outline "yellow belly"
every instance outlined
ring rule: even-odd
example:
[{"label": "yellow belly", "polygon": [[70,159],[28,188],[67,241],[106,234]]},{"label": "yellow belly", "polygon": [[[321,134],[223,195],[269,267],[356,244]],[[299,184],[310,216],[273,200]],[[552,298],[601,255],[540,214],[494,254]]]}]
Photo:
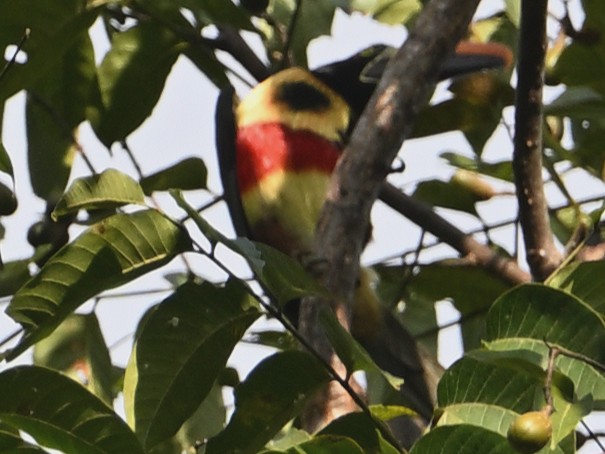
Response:
[{"label": "yellow belly", "polygon": [[278,171],[266,176],[255,186],[242,195],[242,202],[246,217],[250,226],[254,239],[264,242],[294,256],[310,252],[316,226],[325,198],[330,178],[325,172],[315,171],[307,171],[298,173]]}]

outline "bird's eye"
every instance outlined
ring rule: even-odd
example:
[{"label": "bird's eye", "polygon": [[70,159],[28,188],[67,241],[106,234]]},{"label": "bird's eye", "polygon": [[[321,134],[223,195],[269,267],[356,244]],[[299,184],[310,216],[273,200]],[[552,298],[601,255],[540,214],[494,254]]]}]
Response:
[{"label": "bird's eye", "polygon": [[288,105],[289,108],[296,111],[323,111],[328,109],[331,105],[330,99],[318,89],[309,83],[301,81],[290,82],[280,85],[276,91],[276,100]]}]

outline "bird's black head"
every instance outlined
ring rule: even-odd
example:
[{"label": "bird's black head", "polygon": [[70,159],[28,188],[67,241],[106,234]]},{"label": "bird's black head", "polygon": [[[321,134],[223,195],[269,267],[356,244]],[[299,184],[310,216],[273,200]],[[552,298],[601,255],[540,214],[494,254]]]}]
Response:
[{"label": "bird's black head", "polygon": [[315,76],[341,96],[351,107],[354,119],[360,115],[374,91],[386,64],[392,54],[393,49],[385,45],[374,45],[344,60],[320,67],[312,71]]}]

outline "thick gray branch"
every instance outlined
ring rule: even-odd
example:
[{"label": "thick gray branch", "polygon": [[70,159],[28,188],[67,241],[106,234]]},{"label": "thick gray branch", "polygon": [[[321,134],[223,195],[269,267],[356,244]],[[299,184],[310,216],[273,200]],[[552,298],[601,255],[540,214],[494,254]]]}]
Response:
[{"label": "thick gray branch", "polygon": [[[479,0],[431,0],[421,13],[409,37],[387,67],[383,78],[359,121],[349,144],[335,171],[316,235],[315,256],[325,267],[320,279],[335,297],[330,303],[344,326],[349,326],[351,318],[351,302],[358,274],[359,259],[369,226],[369,213],[392,163],[405,138],[409,136],[416,115],[424,107],[432,92],[442,63],[465,33]],[[338,369],[342,370],[318,322],[318,310],[325,301],[305,300],[301,308],[301,329],[306,338]],[[324,425],[332,414],[333,397],[327,389],[309,408],[304,419],[307,427],[313,429]]]},{"label": "thick gray branch", "polygon": [[543,122],[542,93],[544,82],[544,61],[546,49],[546,26],[547,0],[523,0],[522,4],[518,64],[518,81],[515,108],[515,130],[513,162],[519,207],[519,216],[524,238],[528,263],[534,278],[539,281],[546,279],[562,261],[562,255],[555,246],[548,216],[548,206],[544,192],[542,176],[542,130]]}]

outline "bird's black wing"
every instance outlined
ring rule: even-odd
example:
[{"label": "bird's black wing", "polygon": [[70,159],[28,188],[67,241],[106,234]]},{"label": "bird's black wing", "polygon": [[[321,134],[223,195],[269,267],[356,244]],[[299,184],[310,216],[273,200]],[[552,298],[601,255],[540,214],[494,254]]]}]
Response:
[{"label": "bird's black wing", "polygon": [[223,197],[228,206],[231,218],[235,231],[238,236],[248,236],[249,230],[242,204],[237,179],[236,144],[236,135],[237,131],[234,113],[234,90],[231,85],[221,91],[217,101],[217,105],[215,115],[215,137],[219,168],[223,189]]}]

